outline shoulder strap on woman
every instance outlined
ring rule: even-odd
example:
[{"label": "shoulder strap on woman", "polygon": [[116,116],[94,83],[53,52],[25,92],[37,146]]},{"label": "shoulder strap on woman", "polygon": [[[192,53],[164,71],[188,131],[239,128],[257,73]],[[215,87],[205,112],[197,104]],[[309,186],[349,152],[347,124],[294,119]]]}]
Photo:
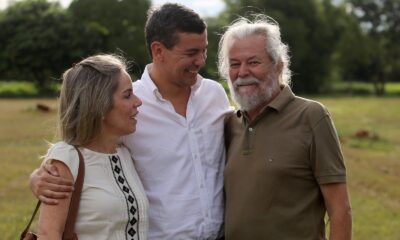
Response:
[{"label": "shoulder strap on woman", "polygon": [[74,229],[77,215],[79,207],[81,193],[83,185],[85,170],[84,159],[80,151],[77,146],[74,146],[78,153],[79,157],[79,166],[77,178],[74,187],[75,189],[72,195],[67,219],[63,235],[63,239],[68,240],[73,239],[77,239]]}]

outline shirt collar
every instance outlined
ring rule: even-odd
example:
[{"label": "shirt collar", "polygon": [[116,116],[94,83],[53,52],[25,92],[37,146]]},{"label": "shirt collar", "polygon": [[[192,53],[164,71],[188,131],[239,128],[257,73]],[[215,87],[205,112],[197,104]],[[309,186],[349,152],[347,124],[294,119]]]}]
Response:
[{"label": "shirt collar", "polygon": [[[284,86],[281,91],[276,98],[266,106],[274,109],[278,112],[281,112],[291,101],[295,99],[295,95],[294,94],[289,86]],[[265,111],[265,108],[262,110]]]},{"label": "shirt collar", "polygon": [[[157,87],[151,78],[149,72],[152,66],[152,64],[147,64],[149,65],[146,65],[145,69],[142,75],[141,79],[146,87],[150,89],[150,90],[158,100],[165,101],[159,91]],[[196,83],[192,86],[191,85],[191,90],[192,94],[196,94],[197,91],[200,87],[201,86],[203,77],[202,76],[198,74],[197,77]]]}]

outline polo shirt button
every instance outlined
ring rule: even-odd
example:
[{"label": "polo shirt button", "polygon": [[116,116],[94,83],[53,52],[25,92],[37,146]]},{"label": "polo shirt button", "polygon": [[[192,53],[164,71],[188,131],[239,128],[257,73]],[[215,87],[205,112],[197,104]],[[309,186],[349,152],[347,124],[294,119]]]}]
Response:
[{"label": "polo shirt button", "polygon": [[251,128],[247,129],[251,132],[253,131],[253,128]]},{"label": "polo shirt button", "polygon": [[269,158],[268,161],[271,162],[274,160],[271,158]]}]

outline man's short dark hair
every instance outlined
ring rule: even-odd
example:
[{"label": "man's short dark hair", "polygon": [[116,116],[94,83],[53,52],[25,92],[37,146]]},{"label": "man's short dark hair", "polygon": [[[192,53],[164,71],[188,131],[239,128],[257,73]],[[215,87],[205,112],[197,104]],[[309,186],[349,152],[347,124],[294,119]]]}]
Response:
[{"label": "man's short dark hair", "polygon": [[152,58],[151,49],[151,43],[155,41],[161,42],[166,48],[171,49],[179,41],[177,34],[181,32],[202,34],[206,28],[206,24],[202,18],[194,11],[182,5],[178,4],[167,3],[157,8],[151,8],[148,12],[148,16],[145,28],[146,44],[150,55]]}]

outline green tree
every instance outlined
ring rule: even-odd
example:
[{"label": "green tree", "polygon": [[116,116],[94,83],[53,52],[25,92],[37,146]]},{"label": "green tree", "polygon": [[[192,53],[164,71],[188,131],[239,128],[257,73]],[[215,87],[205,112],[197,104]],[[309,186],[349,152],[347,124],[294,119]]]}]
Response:
[{"label": "green tree", "polygon": [[326,88],[331,78],[332,63],[332,57],[341,32],[341,25],[335,21],[335,16],[336,8],[329,0],[304,0],[300,1],[280,0],[225,0],[227,6],[226,13],[232,21],[239,16],[247,16],[251,13],[264,13],[275,19],[281,27],[282,39],[289,45],[291,57],[291,64],[293,87],[296,92],[317,93]]},{"label": "green tree", "polygon": [[369,54],[365,64],[360,66],[360,72],[364,73],[365,77],[374,83],[375,91],[376,95],[384,95],[385,91],[385,83],[389,80],[394,80],[400,77],[400,47],[398,43],[400,39],[400,0],[347,0],[351,7],[352,13],[358,20],[363,31],[366,35],[368,46]]},{"label": "green tree", "polygon": [[205,77],[213,79],[218,79],[219,76],[217,66],[217,59],[218,45],[220,37],[223,31],[222,30],[223,28],[227,23],[223,21],[221,17],[214,17],[210,18],[206,19],[207,24],[208,40],[207,55],[207,59],[205,67],[201,70],[200,74]]},{"label": "green tree", "polygon": [[332,56],[333,61],[331,67],[333,81],[340,81],[349,82],[349,92],[353,94],[352,82],[355,80],[361,81],[365,78],[360,75],[360,68],[365,65],[369,56],[370,52],[367,45],[368,40],[362,32],[358,20],[351,15],[346,4],[342,3],[331,9],[330,13],[327,17],[337,30],[340,29],[339,38]]},{"label": "green tree", "polygon": [[1,75],[19,79],[31,80],[35,82],[40,90],[43,92],[49,91],[54,80],[59,78],[62,72],[74,62],[80,58],[84,52],[96,51],[100,44],[101,34],[81,27],[73,24],[72,20],[65,11],[58,3],[48,2],[45,0],[28,0],[15,3],[5,10],[3,16],[0,20],[0,43],[2,47],[0,51],[1,62],[0,69]]},{"label": "green tree", "polygon": [[102,30],[106,37],[104,45],[103,52],[121,52],[129,59],[133,59],[141,69],[150,60],[145,46],[144,29],[148,8],[150,7],[150,0],[74,0],[69,7],[68,11],[70,12],[74,19],[82,25],[95,27]]}]

